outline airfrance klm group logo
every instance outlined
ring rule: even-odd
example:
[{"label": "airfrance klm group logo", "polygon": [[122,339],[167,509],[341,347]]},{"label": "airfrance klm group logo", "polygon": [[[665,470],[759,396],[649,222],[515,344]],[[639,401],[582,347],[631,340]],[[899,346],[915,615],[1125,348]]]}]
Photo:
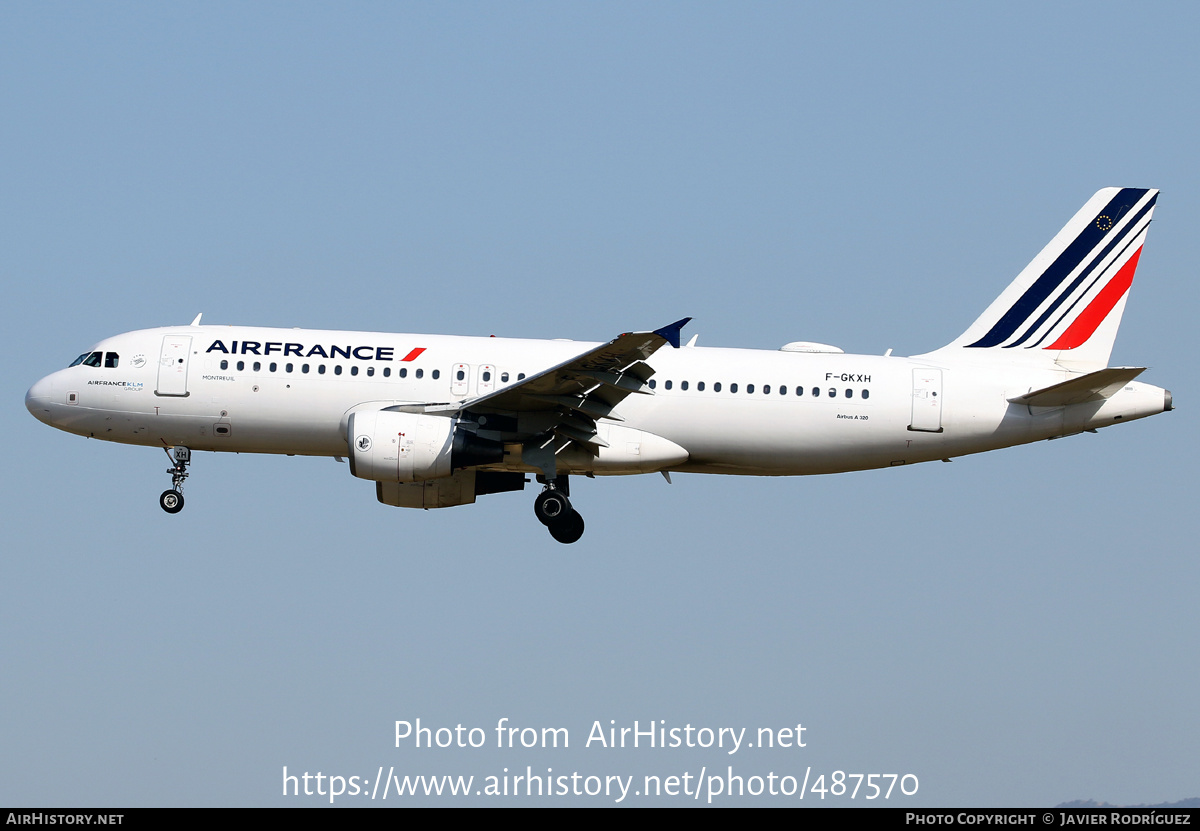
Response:
[{"label": "airfrance klm group logo", "polygon": [[1124,188],[1120,190],[1080,232],[985,334],[967,348],[1042,348],[1048,350],[1070,350],[1083,345],[1110,314],[1130,288],[1158,192],[1145,189]]}]

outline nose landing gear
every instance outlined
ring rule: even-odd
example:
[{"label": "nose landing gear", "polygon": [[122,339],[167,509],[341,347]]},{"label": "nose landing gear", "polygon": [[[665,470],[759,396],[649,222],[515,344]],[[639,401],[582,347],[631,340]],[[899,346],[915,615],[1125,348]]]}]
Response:
[{"label": "nose landing gear", "polygon": [[560,476],[548,482],[534,502],[534,511],[538,521],[547,527],[551,536],[558,542],[566,544],[574,543],[582,537],[585,527],[583,517],[572,508],[568,495],[567,476]]},{"label": "nose landing gear", "polygon": [[183,446],[175,446],[173,456],[170,450],[164,449],[171,461],[173,466],[165,471],[172,475],[172,489],[163,492],[159,499],[160,505],[165,512],[172,514],[178,513],[184,507],[184,498],[182,492],[183,483],[189,475],[187,469],[190,462],[190,449]]}]

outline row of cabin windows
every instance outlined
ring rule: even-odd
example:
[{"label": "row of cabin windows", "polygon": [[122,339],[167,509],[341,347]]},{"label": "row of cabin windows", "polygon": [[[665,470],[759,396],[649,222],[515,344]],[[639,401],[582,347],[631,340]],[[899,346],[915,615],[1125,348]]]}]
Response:
[{"label": "row of cabin windows", "polygon": [[[80,355],[70,366],[80,365],[94,367],[117,368],[119,361],[119,354],[112,352],[105,353],[96,351]],[[485,383],[492,381],[492,373],[485,369],[481,374],[481,380]],[[455,375],[457,381],[466,381],[466,370],[457,369]],[[397,372],[398,378],[408,378],[408,367],[400,367]],[[817,398],[821,396],[821,388],[814,385],[811,389],[811,397]],[[804,397],[806,388],[796,385],[794,394],[798,397]],[[305,375],[311,371],[311,364],[305,363],[300,365],[300,372]],[[414,368],[415,379],[424,379],[424,368]],[[262,362],[254,361],[250,366],[254,372],[262,371]],[[276,372],[279,368],[278,362],[270,362],[267,366],[268,372]],[[245,371],[247,362],[239,360],[235,363],[237,371]],[[291,373],[295,371],[295,365],[291,362],[284,364],[284,372]],[[729,392],[734,395],[739,392],[739,383],[730,383]],[[788,386],[779,385],[776,389],[779,395],[788,395]],[[339,376],[343,374],[343,365],[335,364],[332,373]],[[358,376],[360,372],[359,365],[351,365],[349,375]],[[711,389],[715,392],[723,392],[722,382],[714,382]],[[219,368],[227,371],[230,367],[230,360],[222,359]],[[834,399],[838,396],[837,388],[827,389],[827,396]],[[327,374],[327,365],[317,364],[317,374]],[[392,367],[382,367],[382,377],[391,377]],[[746,394],[753,394],[756,390],[756,384],[746,384]],[[509,383],[509,372],[501,372],[500,383]],[[761,389],[762,394],[772,394],[772,385],[766,384]],[[430,372],[431,379],[440,380],[440,370],[435,369]],[[370,377],[375,375],[375,366],[368,365],[365,374]],[[702,381],[696,383],[696,391],[706,391],[706,383]],[[854,397],[854,390],[846,388],[843,396],[848,399]],[[666,390],[673,389],[674,381],[666,380],[663,385]],[[680,381],[680,390],[689,390],[689,381]],[[861,389],[860,394],[863,400],[869,399],[869,390]],[[657,380],[649,379],[648,386],[652,389],[657,388]],[[525,373],[518,373],[517,381],[525,379]]]},{"label": "row of cabin windows", "polygon": [[[780,385],[774,389],[780,395],[789,395],[789,387],[785,385]],[[806,387],[796,385],[794,394],[798,397],[806,396]],[[814,385],[811,389],[811,397],[817,398],[821,397],[821,388]],[[838,389],[830,387],[827,391],[827,396],[831,398],[838,398]],[[766,384],[761,387],[761,394],[771,394],[773,389],[772,385]],[[739,392],[739,383],[730,383],[728,391],[732,394]],[[711,391],[722,392],[723,386],[721,382],[713,382]],[[756,384],[747,384],[744,391],[748,394],[753,394],[756,390]],[[844,397],[849,399],[854,397],[854,390],[847,387],[844,391]],[[702,381],[696,383],[696,391],[706,391],[706,383]],[[666,390],[672,390],[675,383],[671,380],[666,380],[663,385]],[[685,391],[689,389],[689,381],[682,381],[678,383],[680,389]],[[861,399],[869,399],[870,393],[868,389],[861,389]],[[650,379],[647,384],[652,390],[657,387],[656,379]]]},{"label": "row of cabin windows", "polygon": [[[119,353],[96,351],[82,354],[71,363],[71,367],[81,365],[91,367],[118,368]],[[492,371],[484,370],[481,374],[481,380],[485,383],[492,382]],[[397,373],[398,377],[405,379],[408,375],[408,367],[400,367]],[[466,381],[466,372],[460,369],[455,372],[458,381]],[[311,364],[300,364],[300,372],[305,375],[311,371]],[[284,372],[291,373],[295,371],[295,365],[291,362],[284,364]],[[251,365],[253,372],[262,371],[262,362],[254,361]],[[270,372],[278,372],[279,364],[271,361],[267,366]],[[351,365],[349,375],[358,376],[361,369],[356,365]],[[333,375],[343,375],[343,366],[334,364]],[[220,368],[227,371],[230,367],[230,361],[224,358],[220,363]],[[500,377],[501,383],[509,383],[509,372],[501,372]],[[414,377],[421,380],[424,376],[424,370],[416,367]],[[246,362],[239,360],[236,364],[236,369],[243,372],[246,368]],[[327,370],[326,365],[320,363],[317,367],[317,374],[325,374]],[[375,366],[367,366],[365,374],[370,377],[375,375]],[[391,367],[383,367],[382,372],[383,377],[390,377],[392,373]],[[434,369],[431,373],[431,379],[440,379],[440,370]],[[519,373],[516,380],[524,380],[525,374]]]},{"label": "row of cabin windows", "polygon": [[[263,362],[255,361],[249,364],[251,371],[258,372],[263,370]],[[397,370],[397,378],[408,378],[409,367],[402,367]],[[413,374],[416,379],[424,379],[424,368],[415,368]],[[357,365],[351,365],[348,373],[352,376],[358,376],[361,368]],[[287,363],[283,365],[283,372],[292,373],[297,367],[292,363]],[[236,363],[236,371],[246,371],[247,363],[239,359]],[[277,372],[280,366],[276,361],[266,365],[269,372]],[[343,375],[343,366],[336,363],[333,367],[333,375]],[[299,370],[302,374],[310,373],[311,365],[306,363],[300,365]],[[391,377],[393,368],[384,366],[381,373],[383,377]],[[481,374],[482,381],[490,383],[492,376],[491,372],[486,371]],[[375,366],[367,365],[365,375],[370,377],[375,375]],[[319,363],[316,368],[317,374],[326,374],[327,366]],[[509,383],[509,372],[500,373],[500,383]],[[227,371],[230,367],[230,361],[222,358],[220,368]],[[435,369],[430,372],[430,377],[435,380],[440,379],[440,370]],[[465,380],[465,371],[457,370],[457,380]],[[524,380],[525,373],[519,373],[516,380]]]}]

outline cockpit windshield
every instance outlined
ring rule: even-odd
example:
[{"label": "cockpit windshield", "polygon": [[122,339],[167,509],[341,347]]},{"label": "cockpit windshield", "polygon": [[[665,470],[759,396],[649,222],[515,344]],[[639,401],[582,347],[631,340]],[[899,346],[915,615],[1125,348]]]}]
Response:
[{"label": "cockpit windshield", "polygon": [[119,360],[118,353],[111,352],[105,353],[98,351],[82,354],[69,365],[72,367],[80,365],[94,367],[117,368]]}]

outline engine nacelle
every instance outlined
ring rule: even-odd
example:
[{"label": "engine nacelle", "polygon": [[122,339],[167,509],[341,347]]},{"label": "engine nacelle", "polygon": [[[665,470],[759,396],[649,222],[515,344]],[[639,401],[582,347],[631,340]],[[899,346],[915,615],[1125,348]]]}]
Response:
[{"label": "engine nacelle", "polygon": [[359,411],[351,414],[347,426],[350,465],[352,474],[361,478],[382,482],[415,482],[451,476],[454,470],[484,464],[495,464],[503,460],[503,447],[500,443],[482,439],[460,428],[455,418],[389,411]]}]

